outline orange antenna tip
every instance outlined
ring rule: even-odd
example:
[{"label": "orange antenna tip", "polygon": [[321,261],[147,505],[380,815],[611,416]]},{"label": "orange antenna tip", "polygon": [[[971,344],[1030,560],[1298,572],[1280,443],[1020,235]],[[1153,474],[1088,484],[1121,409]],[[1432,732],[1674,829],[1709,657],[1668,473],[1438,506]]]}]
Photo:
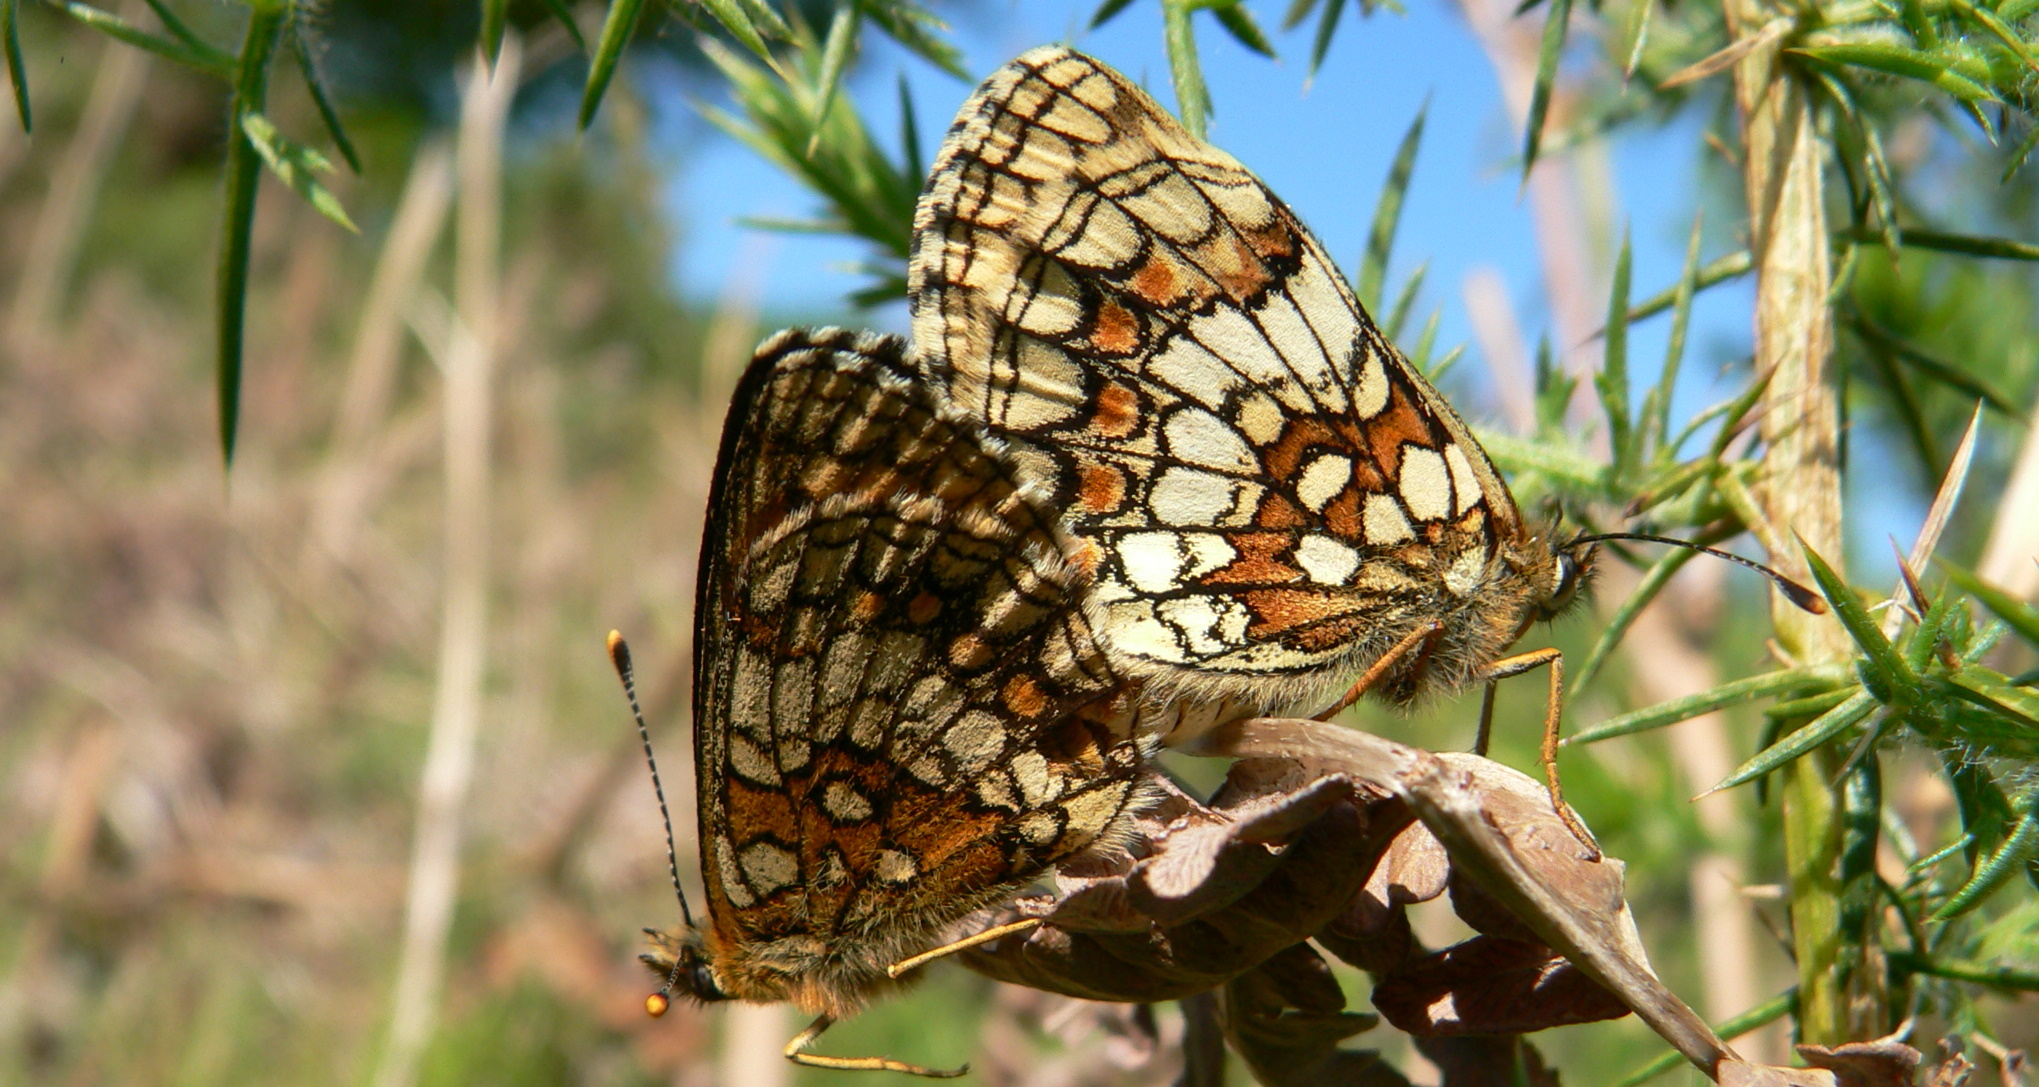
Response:
[{"label": "orange antenna tip", "polygon": [[653,1018],[662,1017],[670,1007],[670,999],[662,992],[654,992],[646,997],[644,1003],[647,1014]]}]

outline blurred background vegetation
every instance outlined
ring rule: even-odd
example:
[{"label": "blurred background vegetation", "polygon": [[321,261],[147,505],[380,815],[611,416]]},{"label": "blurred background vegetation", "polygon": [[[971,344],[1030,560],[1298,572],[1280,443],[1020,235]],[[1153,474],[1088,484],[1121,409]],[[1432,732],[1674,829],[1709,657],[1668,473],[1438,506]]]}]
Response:
[{"label": "blurred background vegetation", "polygon": [[[31,1083],[820,1083],[777,1057],[792,1024],[782,1009],[687,1008],[647,1021],[634,933],[673,920],[655,805],[599,643],[612,625],[632,634],[673,797],[687,798],[687,656],[700,514],[727,391],[763,332],[831,315],[762,312],[735,269],[722,297],[683,298],[670,274],[690,227],[664,197],[682,150],[731,134],[816,190],[816,229],[866,244],[865,302],[896,298],[912,197],[962,83],[894,138],[863,119],[894,73],[854,80],[865,38],[889,37],[888,63],[965,71],[942,26],[910,4],[431,2],[0,4],[20,110],[0,133],[0,1081]],[[1406,167],[1385,181],[1378,228],[1355,275],[1368,304],[1459,401],[1494,406],[1488,443],[1528,506],[1556,500],[1588,524],[1746,541],[1808,579],[1792,530],[1858,576],[1863,606],[1892,595],[1891,526],[1779,516],[1780,495],[1819,492],[1782,469],[1772,424],[1813,397],[1741,343],[1743,396],[1710,410],[1671,411],[1694,293],[1759,277],[1746,211],[1755,171],[1733,82],[1782,87],[1807,121],[1828,279],[1795,296],[1746,295],[1830,318],[1834,488],[1927,505],[1950,470],[1966,481],[1903,624],[1887,609],[1807,634],[1762,613],[1761,589],[1709,564],[1607,560],[1596,618],[1551,632],[1573,663],[1569,722],[1607,735],[1683,722],[1658,734],[1567,749],[1568,794],[1628,872],[1641,931],[1671,986],[1717,1021],[1767,1008],[1743,1052],[1781,1061],[1787,1038],[1868,1038],[1917,1015],[1919,1044],[1954,1035],[1981,1065],[2039,1043],[2038,750],[2039,445],[2030,431],[2039,375],[2039,205],[2031,183],[2034,2],[1684,3],[1464,3],[1460,17],[1509,96],[1552,305],[1543,348],[1475,313],[1469,350],[1437,342],[1418,274],[1386,279]],[[830,1032],[830,1050],[974,1064],[989,1084],[1171,1082],[1173,1066],[1120,1013],[994,985],[944,966],[922,987]],[[1631,282],[1626,242],[1574,172],[1621,132],[1697,115],[1710,154],[1688,270],[1678,282]],[[1282,54],[1300,84],[1336,34],[1365,35],[1374,4],[1300,0],[1285,7],[1168,0],[1158,5],[1174,95],[1193,124],[1227,93],[1199,75],[1198,32]],[[1551,1032],[1535,1042],[1572,1083],[1616,1083],[1664,1048],[1631,1020]],[[1471,739],[1472,701],[1397,719],[1361,708],[1352,721],[1439,748]],[[1498,756],[1530,766],[1541,683],[1504,690]],[[1664,358],[1629,358],[1629,323],[1672,323]],[[1385,1028],[1363,1037],[1421,1080],[1421,1061]],[[1689,804],[1740,766],[1756,783]],[[680,800],[682,872],[693,880],[689,806]],[[1072,30],[1128,6],[1069,7]],[[1807,916],[1840,934],[1809,958]]]}]

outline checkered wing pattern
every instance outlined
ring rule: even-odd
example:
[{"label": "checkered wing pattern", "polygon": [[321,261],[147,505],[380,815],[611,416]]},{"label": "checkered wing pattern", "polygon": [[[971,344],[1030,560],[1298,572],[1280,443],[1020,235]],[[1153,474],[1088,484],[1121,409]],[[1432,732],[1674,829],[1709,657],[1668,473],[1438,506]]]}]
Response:
[{"label": "checkered wing pattern", "polygon": [[733,401],[712,489],[699,589],[695,711],[700,835],[713,924],[708,947],[731,996],[803,1000],[798,984],[856,997],[893,961],[926,948],[956,919],[1112,832],[1135,797],[1139,744],[1105,722],[1120,689],[1077,602],[1085,577],[1069,563],[1051,510],[982,427],[943,408],[912,371],[899,338],[829,330],[779,333],[760,348]]},{"label": "checkered wing pattern", "polygon": [[910,282],[918,363],[954,404],[1009,442],[1022,469],[1045,484],[1095,568],[1094,614],[1114,664],[1165,692],[1235,696],[1269,709],[1321,704],[1420,623],[1442,621],[1440,639],[1387,678],[1384,694],[1403,701],[1434,678],[1460,684],[1511,640],[1532,593],[1502,547],[1524,535],[1511,494],[1458,416],[1378,331],[1316,240],[1272,193],[1234,159],[1194,138],[1123,76],[1084,56],[1054,46],[1029,52],[993,76],[964,107],[940,154],[917,216]]}]

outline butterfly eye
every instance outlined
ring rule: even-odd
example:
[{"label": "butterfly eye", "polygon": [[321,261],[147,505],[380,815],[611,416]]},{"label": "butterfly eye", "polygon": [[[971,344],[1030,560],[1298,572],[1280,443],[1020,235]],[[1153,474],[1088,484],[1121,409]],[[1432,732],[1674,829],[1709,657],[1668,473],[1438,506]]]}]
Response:
[{"label": "butterfly eye", "polygon": [[1548,621],[1555,618],[1569,608],[1577,598],[1583,578],[1583,568],[1579,559],[1571,551],[1561,550],[1555,553],[1550,582],[1542,599],[1537,602],[1538,618]]}]

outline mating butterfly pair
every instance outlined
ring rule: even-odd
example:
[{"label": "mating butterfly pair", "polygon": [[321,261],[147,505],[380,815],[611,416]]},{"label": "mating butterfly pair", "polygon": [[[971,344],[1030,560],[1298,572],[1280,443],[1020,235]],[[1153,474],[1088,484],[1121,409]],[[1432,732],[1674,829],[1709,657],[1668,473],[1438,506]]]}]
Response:
[{"label": "mating butterfly pair", "polygon": [[898,963],[938,943],[956,921],[1082,852],[1118,844],[1153,748],[1232,718],[1328,712],[1363,691],[1400,703],[1555,660],[1554,650],[1496,662],[1530,622],[1570,602],[1588,551],[1533,531],[1463,421],[1374,327],[1317,241],[1244,166],[1190,135],[1125,77],[1065,47],[1029,51],[990,78],[960,111],[916,211],[910,286],[914,341],[834,330],[781,332],[761,346],[731,405],[711,496],[697,601],[695,735],[707,923],[656,936],[648,961],[699,1000],[790,1001],[818,1018],[786,1054],[818,1066],[928,1071],[877,1058],[826,1058],[800,1052],[828,1025],[893,984]]}]

